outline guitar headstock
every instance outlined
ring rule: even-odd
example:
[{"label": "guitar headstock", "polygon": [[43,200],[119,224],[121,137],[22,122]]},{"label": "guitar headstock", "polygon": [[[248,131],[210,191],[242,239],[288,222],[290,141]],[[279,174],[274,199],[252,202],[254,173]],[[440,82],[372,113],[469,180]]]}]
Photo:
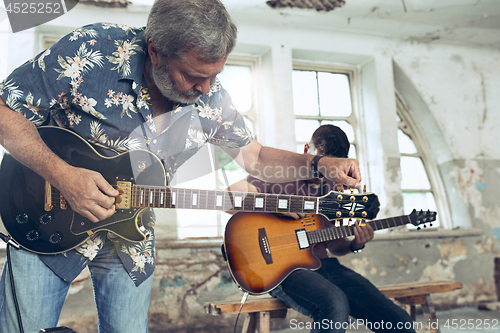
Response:
[{"label": "guitar headstock", "polygon": [[409,216],[410,219],[412,224],[420,229],[420,225],[424,224],[424,228],[425,226],[426,228],[425,223],[431,223],[430,225],[432,226],[432,222],[436,221],[437,212],[431,211],[430,210],[424,211],[423,210],[417,211],[414,208],[413,210]]},{"label": "guitar headstock", "polygon": [[330,191],[328,194],[319,198],[319,213],[331,220],[336,219],[349,218],[374,219],[378,214],[380,207],[380,203],[377,195],[373,193],[363,193],[359,194]]}]

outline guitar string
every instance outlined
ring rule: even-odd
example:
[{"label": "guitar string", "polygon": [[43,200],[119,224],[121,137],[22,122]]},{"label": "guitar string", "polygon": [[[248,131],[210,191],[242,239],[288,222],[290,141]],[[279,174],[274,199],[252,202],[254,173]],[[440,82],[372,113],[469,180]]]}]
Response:
[{"label": "guitar string", "polygon": [[[348,212],[349,210],[345,208],[338,209],[330,207],[327,205],[339,204],[339,200],[324,198],[322,200],[322,206],[321,213],[332,213],[340,211]],[[303,213],[304,211],[302,206],[302,202],[298,203],[291,199],[291,202],[287,211],[295,213]],[[133,185],[138,188],[142,188],[148,190],[149,186],[149,192],[154,194],[157,190],[159,195],[165,187],[158,186]],[[55,187],[52,193],[52,203],[60,203],[60,193]],[[255,211],[255,209],[249,210],[245,210],[244,207],[234,207],[231,205],[227,206],[220,207],[224,210],[234,209],[238,211]],[[137,191],[132,191],[132,195],[133,200],[138,201],[141,196]],[[273,209],[266,208],[262,208],[267,213],[280,212],[277,207]],[[210,206],[209,210],[213,205],[215,210],[215,201],[211,201],[211,198],[207,198],[207,207]],[[212,190],[181,189],[179,189],[186,191],[214,191]],[[163,192],[168,195],[172,192],[165,189]],[[156,203],[158,195],[154,195],[155,203]],[[311,197],[301,197],[304,198],[310,198],[311,201],[316,201]],[[166,208],[169,203],[165,202],[163,206]],[[140,206],[149,207],[149,204],[139,205]],[[364,208],[367,208],[367,203],[363,203]],[[211,195],[216,194],[208,192],[207,195]],[[357,213],[354,217],[359,218],[360,217]],[[181,208],[178,203],[176,208]],[[350,204],[350,202],[346,202],[342,204]],[[119,186],[113,185],[115,189]],[[277,198],[280,195],[273,195]],[[181,206],[186,206],[183,202]],[[193,208],[191,204],[188,208]],[[348,218],[344,216],[341,218]],[[287,197],[293,197],[292,195]],[[171,202],[169,206],[172,206]],[[286,212],[284,209],[282,212]]]}]

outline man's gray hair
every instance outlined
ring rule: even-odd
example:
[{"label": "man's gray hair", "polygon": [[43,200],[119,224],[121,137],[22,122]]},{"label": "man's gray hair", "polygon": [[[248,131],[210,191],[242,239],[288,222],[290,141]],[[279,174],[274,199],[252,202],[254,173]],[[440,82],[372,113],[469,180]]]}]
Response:
[{"label": "man's gray hair", "polygon": [[168,59],[181,58],[189,51],[194,50],[200,53],[201,60],[213,63],[227,56],[232,50],[236,42],[237,28],[223,4],[218,0],[156,0],[149,15],[145,32],[145,40],[153,39],[160,54]]}]

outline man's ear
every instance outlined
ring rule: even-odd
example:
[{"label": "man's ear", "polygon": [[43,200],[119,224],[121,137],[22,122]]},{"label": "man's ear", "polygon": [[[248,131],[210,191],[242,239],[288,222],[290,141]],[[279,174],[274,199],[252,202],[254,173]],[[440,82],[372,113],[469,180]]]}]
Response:
[{"label": "man's ear", "polygon": [[309,152],[310,148],[309,144],[307,143],[305,144],[304,145],[304,153],[307,154]]},{"label": "man's ear", "polygon": [[159,54],[155,43],[153,39],[149,39],[148,42],[148,51],[151,61],[152,65],[156,66],[155,67],[159,65],[160,60],[159,59]]}]

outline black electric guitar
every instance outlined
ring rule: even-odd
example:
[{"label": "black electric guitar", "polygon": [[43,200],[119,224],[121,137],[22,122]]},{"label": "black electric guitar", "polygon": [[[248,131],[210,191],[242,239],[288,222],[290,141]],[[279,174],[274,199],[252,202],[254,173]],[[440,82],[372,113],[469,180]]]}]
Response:
[{"label": "black electric guitar", "polygon": [[[234,280],[242,289],[252,294],[261,294],[266,293],[278,286],[289,274],[298,269],[318,269],[322,263],[314,256],[312,249],[315,244],[354,235],[353,226],[323,227],[320,215],[308,215],[304,218],[295,220],[274,214],[236,213],[229,221],[226,226],[224,241],[225,252],[228,266]],[[365,222],[371,225],[374,230],[378,230],[400,226],[411,223],[416,226],[426,223],[435,221],[437,212],[423,211],[418,212],[414,210],[410,215],[401,216]]]},{"label": "black electric guitar", "polygon": [[6,229],[12,238],[25,249],[38,253],[51,254],[64,252],[78,246],[94,233],[101,230],[111,231],[124,239],[137,242],[145,240],[148,236],[147,231],[141,223],[142,210],[149,208],[178,208],[270,213],[283,212],[321,214],[330,220],[337,218],[361,218],[374,219],[379,210],[379,199],[374,193],[368,193],[347,195],[333,191],[322,197],[297,196],[175,188],[166,186],[165,170],[161,160],[154,154],[146,150],[133,150],[109,158],[98,153],[94,147],[73,132],[57,127],[40,127],[39,132],[44,142],[57,155],[71,165],[99,172],[111,185],[120,190],[121,194],[116,201],[116,213],[107,219],[94,223],[74,212],[59,191],[37,174],[17,161],[10,155],[4,155],[0,168],[0,215]]}]

